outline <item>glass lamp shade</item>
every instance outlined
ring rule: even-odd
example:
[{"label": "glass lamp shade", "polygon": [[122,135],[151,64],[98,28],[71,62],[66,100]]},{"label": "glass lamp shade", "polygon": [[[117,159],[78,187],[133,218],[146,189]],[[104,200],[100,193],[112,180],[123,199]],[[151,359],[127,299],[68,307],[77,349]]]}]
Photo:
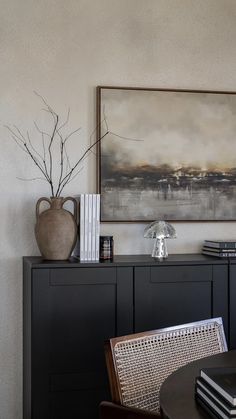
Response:
[{"label": "glass lamp shade", "polygon": [[176,232],[173,226],[170,224],[164,221],[154,221],[145,228],[144,233],[144,237],[147,238],[154,238],[155,240],[153,249],[151,257],[161,260],[168,257],[168,253],[167,249],[166,238],[176,238]]}]

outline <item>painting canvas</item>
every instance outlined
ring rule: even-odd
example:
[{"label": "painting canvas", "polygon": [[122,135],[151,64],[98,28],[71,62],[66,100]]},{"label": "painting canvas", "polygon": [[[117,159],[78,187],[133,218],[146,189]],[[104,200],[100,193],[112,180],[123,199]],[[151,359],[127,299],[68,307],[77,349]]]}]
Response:
[{"label": "painting canvas", "polygon": [[101,221],[133,221],[137,222],[159,220],[236,220],[236,93],[146,89],[98,87],[98,112],[99,138],[108,131],[110,132],[98,144],[99,151],[98,166],[99,191],[101,195]]}]

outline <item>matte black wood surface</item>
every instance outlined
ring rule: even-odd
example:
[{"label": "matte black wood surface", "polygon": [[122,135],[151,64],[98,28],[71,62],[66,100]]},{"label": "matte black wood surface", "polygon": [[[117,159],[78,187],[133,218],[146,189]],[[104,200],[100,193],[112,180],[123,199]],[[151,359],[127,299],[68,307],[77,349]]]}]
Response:
[{"label": "matte black wood surface", "polygon": [[123,255],[114,257],[113,261],[103,262],[80,262],[73,258],[67,261],[45,261],[39,257],[28,257],[24,258],[24,388],[24,419],[93,419],[98,418],[98,407],[101,400],[110,400],[104,352],[104,341],[112,337],[199,320],[204,318],[222,316],[227,337],[228,323],[228,261],[195,254],[172,255],[162,262],[156,261],[148,255]]},{"label": "matte black wood surface", "polygon": [[231,351],[201,359],[202,360],[195,361],[179,369],[168,377],[162,385],[160,392],[160,406],[166,419],[204,419],[209,418],[209,415],[205,412],[203,408],[199,406],[195,400],[195,379],[199,374],[201,368],[214,367],[235,367],[236,361],[236,351]]},{"label": "matte black wood surface", "polygon": [[228,336],[228,289],[227,285],[228,277],[228,267],[225,265],[197,265],[194,264],[185,266],[178,265],[176,266],[142,267],[135,267],[135,332],[140,332],[145,330],[149,330],[201,320],[213,317],[223,317],[226,336]]},{"label": "matte black wood surface", "polygon": [[[24,351],[25,355],[24,364],[24,419],[58,419],[63,418],[72,419],[81,417],[86,418],[98,418],[98,407],[101,400],[110,399],[104,353],[104,341],[113,335],[133,333],[133,270],[129,267],[117,267],[106,266],[106,268],[86,267],[68,269],[64,267],[36,268],[29,269],[29,263],[24,269],[24,293],[25,297],[24,328],[25,332],[24,343]],[[30,339],[30,330],[32,334]]]},{"label": "matte black wood surface", "polygon": [[229,312],[230,332],[230,344],[233,349],[236,349],[236,261],[232,260],[230,264],[229,286]]},{"label": "matte black wood surface", "polygon": [[123,266],[154,266],[179,265],[196,265],[200,264],[201,265],[205,264],[208,265],[212,264],[216,265],[221,264],[228,265],[228,260],[218,258],[204,255],[200,254],[175,254],[167,256],[169,257],[163,261],[159,261],[153,258],[149,255],[115,255],[112,261],[90,262],[87,261],[81,262],[77,259],[72,257],[68,260],[64,261],[49,261],[45,260],[41,257],[34,256],[30,257],[24,257],[26,264],[33,268],[43,268],[64,267],[66,268],[81,267]]},{"label": "matte black wood surface", "polygon": [[32,396],[31,392],[32,386],[32,370],[31,366],[32,364],[32,360],[31,353],[32,355],[31,337],[31,333],[32,329],[31,324],[31,287],[31,270],[29,269],[29,265],[24,258],[23,265],[23,323],[23,413],[24,419],[31,419],[32,403]]}]

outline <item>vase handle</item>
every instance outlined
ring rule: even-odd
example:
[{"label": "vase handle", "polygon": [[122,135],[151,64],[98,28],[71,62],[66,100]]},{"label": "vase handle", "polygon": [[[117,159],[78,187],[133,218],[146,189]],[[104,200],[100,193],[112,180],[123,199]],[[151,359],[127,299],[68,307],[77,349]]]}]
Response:
[{"label": "vase handle", "polygon": [[62,208],[65,202],[70,200],[71,201],[73,202],[74,208],[74,216],[76,224],[77,224],[77,202],[75,198],[71,197],[65,197],[67,198],[63,199],[62,204]]},{"label": "vase handle", "polygon": [[43,197],[41,198],[37,201],[36,208],[36,219],[38,219],[39,215],[39,208],[42,201],[44,201],[48,202],[51,207],[51,203],[50,199],[46,198],[47,197]]}]

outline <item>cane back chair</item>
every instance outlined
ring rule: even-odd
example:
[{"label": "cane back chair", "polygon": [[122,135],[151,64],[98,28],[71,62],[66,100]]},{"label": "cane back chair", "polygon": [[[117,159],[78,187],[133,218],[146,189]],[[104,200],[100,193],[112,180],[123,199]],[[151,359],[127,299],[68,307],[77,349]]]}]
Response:
[{"label": "cane back chair", "polygon": [[105,345],[105,350],[107,366],[112,398],[113,402],[124,406],[137,408],[152,412],[158,413],[160,409],[159,404],[159,392],[161,385],[168,376],[174,371],[180,367],[194,360],[227,351],[227,344],[225,338],[223,326],[221,317],[177,326],[110,339]]}]

